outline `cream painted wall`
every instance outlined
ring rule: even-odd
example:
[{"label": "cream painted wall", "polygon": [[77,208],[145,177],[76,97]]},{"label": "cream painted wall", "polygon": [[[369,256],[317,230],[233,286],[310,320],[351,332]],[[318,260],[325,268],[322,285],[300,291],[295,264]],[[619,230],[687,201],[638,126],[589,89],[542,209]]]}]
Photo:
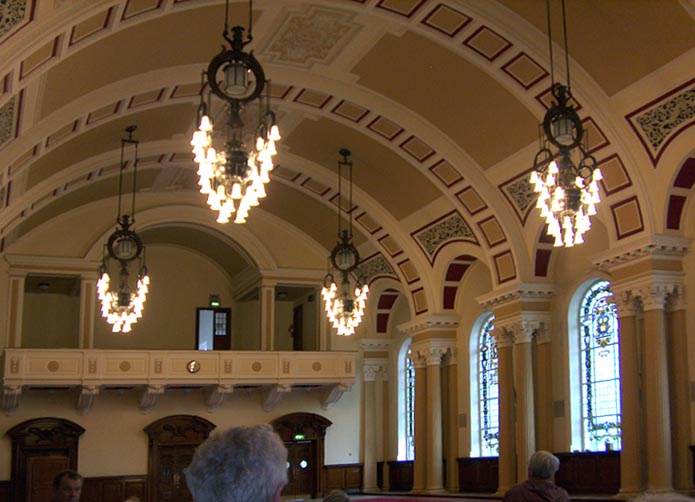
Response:
[{"label": "cream painted wall", "polygon": [[20,406],[12,417],[3,416],[0,422],[0,480],[10,480],[11,443],[5,432],[25,420],[47,416],[63,418],[74,422],[87,429],[80,439],[78,469],[83,475],[91,477],[147,474],[148,438],[143,429],[152,422],[169,415],[182,414],[198,415],[216,424],[218,429],[234,426],[269,422],[288,413],[307,412],[319,414],[334,423],[327,429],[325,460],[326,464],[356,463],[359,458],[359,419],[360,387],[358,383],[330,409],[324,411],[319,404],[321,390],[296,390],[285,396],[271,412],[261,410],[261,391],[237,391],[230,395],[218,410],[212,413],[205,408],[203,391],[168,391],[147,415],[138,411],[138,391],[104,391],[97,397],[90,413],[82,417],[75,412],[77,389],[56,392],[36,391],[25,393],[20,399]]},{"label": "cream painted wall", "polygon": [[104,349],[175,349],[188,350],[195,349],[196,325],[196,308],[208,306],[210,293],[220,294],[223,306],[231,303],[229,283],[227,277],[212,262],[198,254],[183,248],[167,245],[151,245],[146,248],[148,270],[151,280],[150,289],[142,318],[134,325],[130,334],[111,333],[110,327],[101,316],[98,304],[95,325],[95,348]]},{"label": "cream painted wall", "polygon": [[25,293],[24,298],[22,333],[22,347],[29,348],[78,348],[80,307],[80,296],[71,296],[59,294],[37,293]]}]

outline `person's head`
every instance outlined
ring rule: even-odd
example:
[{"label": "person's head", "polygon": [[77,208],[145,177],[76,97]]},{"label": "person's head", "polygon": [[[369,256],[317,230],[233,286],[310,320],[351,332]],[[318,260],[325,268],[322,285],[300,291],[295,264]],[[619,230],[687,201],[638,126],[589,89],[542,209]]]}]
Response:
[{"label": "person's head", "polygon": [[252,426],[231,428],[214,434],[198,447],[186,472],[188,486],[196,502],[274,502],[280,500],[280,493],[287,482],[287,451],[282,441],[269,424]]},{"label": "person's head", "polygon": [[558,471],[560,463],[558,458],[554,455],[544,450],[539,450],[534,453],[529,460],[528,469],[529,478],[544,480],[551,480],[557,471]]},{"label": "person's head", "polygon": [[82,476],[74,470],[65,470],[58,473],[53,480],[53,493],[52,502],[78,502],[80,498],[82,486]]},{"label": "person's head", "polygon": [[350,502],[350,498],[348,496],[344,491],[340,490],[332,490],[323,498],[323,502]]}]

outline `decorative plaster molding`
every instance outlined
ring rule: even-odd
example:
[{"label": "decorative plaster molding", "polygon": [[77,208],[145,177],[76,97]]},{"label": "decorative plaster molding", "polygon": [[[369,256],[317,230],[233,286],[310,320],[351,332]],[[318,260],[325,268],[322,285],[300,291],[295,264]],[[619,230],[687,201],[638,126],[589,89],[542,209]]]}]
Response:
[{"label": "decorative plaster molding", "polygon": [[514,343],[514,337],[513,332],[503,330],[502,328],[498,330],[493,330],[491,333],[495,340],[498,348],[506,348],[513,347]]},{"label": "decorative plaster molding", "polygon": [[666,307],[667,311],[671,312],[675,311],[684,310],[688,307],[687,306],[686,289],[684,285],[678,283],[674,288],[670,296],[669,295],[668,303]]},{"label": "decorative plaster molding", "polygon": [[623,317],[634,317],[639,309],[639,299],[631,293],[633,292],[627,289],[623,290],[615,290],[612,287],[614,301],[617,306],[617,312],[618,318]]},{"label": "decorative plaster molding", "polygon": [[264,411],[268,412],[272,410],[275,406],[281,399],[283,395],[290,392],[292,388],[290,385],[278,384],[279,385],[274,385],[264,389],[263,402],[262,406]]},{"label": "decorative plaster molding", "polygon": [[80,388],[80,393],[78,397],[76,408],[79,415],[86,415],[90,412],[94,402],[95,397],[100,393],[100,386],[87,385]]},{"label": "decorative plaster molding", "polygon": [[225,399],[227,395],[233,393],[234,389],[234,385],[230,385],[218,385],[211,388],[208,392],[206,401],[207,407],[210,412],[214,412],[221,406]]},{"label": "decorative plaster molding", "polygon": [[66,273],[96,278],[100,262],[95,260],[89,260],[80,258],[30,255],[5,254],[4,257],[7,262],[14,271],[27,273],[32,272],[46,272],[50,271]]},{"label": "decorative plaster molding", "polygon": [[326,410],[333,406],[336,402],[337,403],[342,396],[344,392],[349,392],[351,389],[351,385],[341,384],[338,384],[331,386],[325,394],[322,400],[321,405],[322,409]]},{"label": "decorative plaster molding", "polygon": [[387,373],[388,366],[389,362],[387,358],[365,358],[363,362],[363,369],[364,381],[375,381],[378,375],[378,374],[382,374]]},{"label": "decorative plaster molding", "polygon": [[390,339],[374,338],[362,338],[359,342],[359,348],[366,352],[373,351],[389,351],[392,343]]},{"label": "decorative plaster molding", "polygon": [[22,392],[22,386],[3,386],[2,407],[9,416],[14,413],[18,407],[19,403],[19,397]]},{"label": "decorative plaster molding", "polygon": [[519,282],[502,288],[499,288],[489,293],[476,298],[479,304],[486,310],[491,310],[496,307],[519,300],[530,301],[547,301],[551,299],[554,293],[554,287],[546,283],[523,283]]},{"label": "decorative plaster molding", "polygon": [[612,248],[606,252],[597,254],[592,261],[595,266],[602,270],[611,271],[622,267],[645,257],[654,257],[676,259],[683,258],[690,250],[692,240],[681,237],[661,235],[654,235],[625,245]]},{"label": "decorative plaster molding", "polygon": [[[439,365],[441,364],[443,358],[449,351],[455,347],[455,340],[451,339],[440,340],[434,339],[413,343],[411,345],[411,352],[417,356],[420,366],[416,365],[416,367]],[[416,363],[415,358],[412,362]]]},{"label": "decorative plaster molding", "polygon": [[148,385],[143,391],[140,401],[139,406],[140,411],[144,414],[149,413],[154,407],[159,397],[164,394],[167,386],[161,385]]},{"label": "decorative plaster molding", "polygon": [[458,329],[460,316],[456,314],[424,314],[410,321],[400,324],[397,328],[399,332],[411,335],[411,336],[423,332],[448,330],[447,331]]}]

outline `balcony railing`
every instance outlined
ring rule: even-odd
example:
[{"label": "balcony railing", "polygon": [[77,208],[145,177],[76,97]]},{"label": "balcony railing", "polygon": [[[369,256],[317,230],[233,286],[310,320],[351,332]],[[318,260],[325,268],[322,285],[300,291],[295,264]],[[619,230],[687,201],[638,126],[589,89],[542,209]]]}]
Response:
[{"label": "balcony railing", "polygon": [[321,389],[321,404],[325,409],[335,403],[345,391],[349,391],[355,380],[355,352],[281,352],[259,351],[206,351],[59,349],[4,349],[2,407],[7,412],[12,412],[18,405],[22,390],[29,387],[80,387],[77,409],[84,414],[90,410],[93,400],[104,387],[135,387],[143,389],[139,408],[148,412],[167,389],[199,387],[206,389],[207,405],[213,411],[236,388],[262,387],[264,409],[271,409],[284,394],[296,387]]}]

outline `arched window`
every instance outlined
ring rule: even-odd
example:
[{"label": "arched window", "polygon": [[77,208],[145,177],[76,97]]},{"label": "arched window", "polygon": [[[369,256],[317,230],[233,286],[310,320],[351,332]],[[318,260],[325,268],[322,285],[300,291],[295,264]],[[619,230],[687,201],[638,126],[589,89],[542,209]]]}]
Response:
[{"label": "arched window", "polygon": [[415,369],[413,361],[411,359],[410,340],[408,337],[403,343],[398,353],[398,454],[397,459],[402,461],[405,460],[414,460],[414,433],[415,411]]},{"label": "arched window", "polygon": [[406,439],[405,452],[406,460],[414,460],[415,456],[414,454],[415,450],[414,444],[415,432],[414,426],[415,418],[415,366],[410,356],[412,351],[409,349],[407,353],[405,364],[405,378],[406,382],[405,389],[405,427],[406,431],[405,438]]},{"label": "arched window", "polygon": [[580,379],[582,402],[581,412],[582,432],[582,449],[594,451],[611,448],[621,449],[621,428],[619,354],[619,327],[616,306],[611,300],[613,296],[609,281],[599,281],[590,286],[582,298],[579,310],[579,354]]},{"label": "arched window", "polygon": [[476,322],[471,340],[471,456],[497,456],[499,452],[499,395],[498,372],[498,353],[496,339],[492,336],[494,316],[488,314]]}]

